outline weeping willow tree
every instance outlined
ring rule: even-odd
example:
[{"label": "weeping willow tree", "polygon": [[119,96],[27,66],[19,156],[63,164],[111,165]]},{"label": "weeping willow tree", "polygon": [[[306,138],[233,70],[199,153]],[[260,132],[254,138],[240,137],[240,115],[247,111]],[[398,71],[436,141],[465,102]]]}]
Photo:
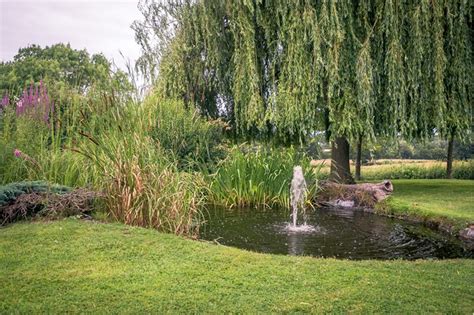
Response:
[{"label": "weeping willow tree", "polygon": [[349,142],[364,139],[371,141],[381,136],[390,138],[427,139],[437,133],[448,139],[465,138],[472,124],[472,50],[473,40],[472,21],[473,3],[467,0],[360,0],[348,1],[326,0],[315,1],[307,0],[204,0],[158,1],[145,0],[139,4],[146,19],[133,25],[144,53],[138,65],[155,76],[158,91],[168,97],[183,99],[188,106],[196,106],[205,116],[226,116],[237,135],[261,137],[275,137],[287,141],[307,139],[319,131],[324,131],[332,144],[331,179],[343,182],[353,182],[349,167]]}]

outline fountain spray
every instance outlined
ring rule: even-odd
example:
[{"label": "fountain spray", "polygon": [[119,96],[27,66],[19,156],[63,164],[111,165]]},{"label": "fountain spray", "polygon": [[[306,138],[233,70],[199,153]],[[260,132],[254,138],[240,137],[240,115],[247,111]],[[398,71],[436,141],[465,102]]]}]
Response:
[{"label": "fountain spray", "polygon": [[[295,166],[293,170],[293,178],[291,182],[290,196],[290,200],[292,211],[292,215],[291,215],[293,223],[292,226],[296,228],[297,224],[298,208],[302,208],[301,209],[303,213],[304,221],[306,221],[304,203],[306,199],[307,189],[307,185],[303,173],[301,166]],[[303,223],[306,225],[306,222]]]}]

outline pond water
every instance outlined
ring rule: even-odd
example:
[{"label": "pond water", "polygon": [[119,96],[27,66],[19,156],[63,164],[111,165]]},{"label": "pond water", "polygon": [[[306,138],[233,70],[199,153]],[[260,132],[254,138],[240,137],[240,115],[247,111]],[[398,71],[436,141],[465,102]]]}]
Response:
[{"label": "pond water", "polygon": [[292,255],[303,255],[321,257],[330,257],[350,259],[414,259],[425,258],[440,259],[464,257],[469,258],[474,258],[474,251],[463,248],[463,243],[456,238],[420,225],[397,219],[381,216],[366,212],[338,209],[319,209],[307,211],[307,223],[310,227],[296,231],[289,229],[290,215],[289,210],[279,209],[227,209],[218,207],[208,208],[205,214],[206,222],[202,227],[200,233],[200,239],[215,241],[223,245],[231,246],[258,252]]}]

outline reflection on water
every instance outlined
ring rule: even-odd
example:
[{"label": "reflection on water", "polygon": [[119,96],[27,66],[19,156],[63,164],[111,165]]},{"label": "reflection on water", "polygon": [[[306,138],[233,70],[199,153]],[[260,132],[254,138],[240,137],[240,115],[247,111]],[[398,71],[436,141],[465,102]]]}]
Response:
[{"label": "reflection on water", "polygon": [[218,207],[209,209],[206,214],[206,222],[201,230],[201,238],[207,240],[218,240],[220,244],[261,252],[280,254],[299,255],[308,255],[322,257],[331,257],[351,259],[381,259],[454,258],[461,257],[474,258],[474,253],[462,247],[462,243],[455,238],[437,232],[425,227],[400,220],[357,211],[333,209],[319,209],[308,212],[307,226],[300,227],[296,230],[289,227],[289,211],[282,209],[227,209]]}]

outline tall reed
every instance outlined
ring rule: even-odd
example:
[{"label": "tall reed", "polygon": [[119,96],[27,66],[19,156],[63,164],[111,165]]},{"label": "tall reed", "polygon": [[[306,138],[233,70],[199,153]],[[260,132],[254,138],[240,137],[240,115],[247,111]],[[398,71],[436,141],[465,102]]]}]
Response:
[{"label": "tall reed", "polygon": [[309,158],[292,148],[288,149],[278,149],[270,147],[247,149],[241,147],[233,150],[229,155],[226,160],[222,162],[216,173],[211,176],[210,192],[209,201],[214,204],[222,204],[228,206],[240,207],[245,206],[268,206],[277,205],[287,207],[289,203],[290,192],[289,191],[294,165],[302,165],[305,172],[305,176],[311,189],[315,189],[317,182],[314,171],[309,165]]},{"label": "tall reed", "polygon": [[156,104],[152,103],[141,105],[131,103],[116,108],[102,118],[106,129],[96,135],[82,133],[83,140],[73,150],[83,155],[91,162],[90,171],[100,175],[100,186],[105,196],[104,200],[106,208],[111,217],[127,224],[156,228],[161,231],[192,236],[197,235],[200,221],[200,209],[204,202],[204,182],[201,175],[186,173],[178,170],[176,162],[165,154],[165,150],[149,134],[156,123]]}]

